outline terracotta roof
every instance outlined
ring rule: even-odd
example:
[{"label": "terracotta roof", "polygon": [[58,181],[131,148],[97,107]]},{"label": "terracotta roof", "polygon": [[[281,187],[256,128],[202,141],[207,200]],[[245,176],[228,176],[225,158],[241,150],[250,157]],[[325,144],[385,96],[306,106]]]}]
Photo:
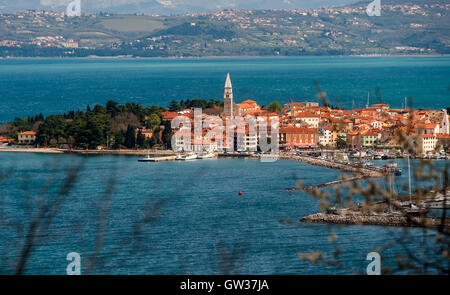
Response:
[{"label": "terracotta roof", "polygon": [[317,129],[309,128],[289,127],[282,127],[284,128],[280,128],[280,133],[316,133],[317,131]]},{"label": "terracotta roof", "polygon": [[421,137],[426,138],[434,138],[437,136],[430,134],[420,134]]},{"label": "terracotta roof", "polygon": [[300,112],[302,113],[298,113],[293,116],[295,117],[319,117],[319,115],[310,113],[308,112]]},{"label": "terracotta roof", "polygon": [[19,135],[36,135],[36,132],[32,131],[27,131],[19,133]]}]

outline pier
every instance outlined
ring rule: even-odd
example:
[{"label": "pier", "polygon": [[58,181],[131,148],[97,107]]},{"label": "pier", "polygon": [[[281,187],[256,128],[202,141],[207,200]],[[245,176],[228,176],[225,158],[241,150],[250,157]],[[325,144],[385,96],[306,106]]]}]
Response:
[{"label": "pier", "polygon": [[177,156],[164,156],[160,157],[154,157],[144,158],[137,160],[140,162],[158,162],[171,161],[175,161],[176,157]]},{"label": "pier", "polygon": [[326,167],[327,168],[340,170],[346,172],[357,173],[357,174],[367,178],[377,178],[385,176],[381,171],[375,169],[371,169],[349,164],[338,163],[338,162],[310,157],[297,155],[281,154],[280,155],[279,159],[290,160],[298,161],[307,163],[311,165],[318,166]]},{"label": "pier", "polygon": [[[333,224],[356,225],[370,225],[391,226],[414,227],[437,227],[441,225],[441,219],[437,218],[408,217],[384,215],[365,215],[343,214],[317,213],[301,218],[301,221],[308,223],[324,223]],[[450,225],[450,219],[446,219],[445,225],[448,229]]]}]

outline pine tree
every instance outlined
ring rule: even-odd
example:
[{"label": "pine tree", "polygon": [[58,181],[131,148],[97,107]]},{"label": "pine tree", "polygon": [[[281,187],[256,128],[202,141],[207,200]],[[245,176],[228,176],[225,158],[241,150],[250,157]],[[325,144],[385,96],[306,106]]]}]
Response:
[{"label": "pine tree", "polygon": [[134,128],[130,125],[129,124],[125,135],[125,146],[130,149],[135,148],[136,142],[136,138]]},{"label": "pine tree", "polygon": [[171,149],[171,140],[173,135],[173,131],[171,127],[171,122],[168,120],[163,121],[164,129],[162,133],[162,138],[164,145],[166,149]]},{"label": "pine tree", "polygon": [[136,138],[136,143],[138,147],[142,148],[144,146],[145,140],[145,136],[143,135],[141,130],[139,130]]},{"label": "pine tree", "polygon": [[177,101],[176,100],[172,100],[169,105],[169,111],[175,112],[180,110],[180,107]]}]

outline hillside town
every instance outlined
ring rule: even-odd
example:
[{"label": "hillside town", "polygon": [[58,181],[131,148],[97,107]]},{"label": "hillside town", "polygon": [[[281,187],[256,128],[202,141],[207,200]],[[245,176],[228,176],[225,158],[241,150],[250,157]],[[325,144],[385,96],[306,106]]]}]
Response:
[{"label": "hillside town", "polygon": [[[413,1],[409,2],[385,1],[382,6],[383,14],[383,22],[376,22],[366,14],[366,5],[362,4],[326,8],[261,10],[232,9],[168,16],[156,14],[148,15],[119,15],[111,13],[84,13],[78,18],[71,18],[63,11],[53,11],[33,10],[10,13],[0,13],[0,57],[47,56],[68,56],[87,57],[92,55],[105,56],[165,57],[170,56],[186,57],[195,56],[230,56],[243,54],[254,56],[342,55],[439,54],[448,54],[449,44],[445,32],[450,3]],[[424,32],[436,42],[430,43],[422,36]],[[417,38],[410,38],[411,35],[421,36]],[[343,23],[347,24],[344,30]]]},{"label": "hillside town", "polygon": [[[417,148],[414,156],[423,158],[444,157],[450,152],[450,128],[448,110],[425,110],[395,109],[386,104],[369,104],[369,98],[365,108],[349,110],[335,108],[315,102],[307,101],[299,102],[291,100],[282,107],[277,101],[263,108],[255,101],[250,99],[244,100],[240,103],[235,103],[230,75],[227,74],[224,90],[223,106],[213,104],[200,115],[200,122],[196,122],[194,107],[177,111],[161,108],[160,119],[155,115],[157,122],[150,127],[145,126],[132,129],[132,144],[127,148],[139,148],[135,139],[142,137],[142,141],[150,141],[161,142],[163,133],[169,134],[167,142],[174,133],[172,143],[181,148],[177,152],[200,151],[220,152],[255,153],[261,151],[260,147],[263,134],[267,134],[267,138],[276,138],[282,151],[301,150],[309,151],[332,150],[366,151],[403,152],[401,138],[406,138],[414,142]],[[35,146],[37,135],[42,127],[37,130],[27,130],[17,133],[17,139],[0,136],[0,146],[14,145]],[[262,124],[267,125],[267,133],[257,132]],[[104,148],[98,145],[97,149],[105,149],[111,146],[111,139]],[[277,135],[273,137],[272,130],[275,123]],[[177,124],[173,119],[181,120],[182,124]],[[172,122],[165,126],[160,122]],[[195,132],[194,128],[200,128],[201,132]],[[228,132],[231,121],[232,133]],[[69,148],[67,144],[58,146]],[[168,133],[171,124],[173,129]],[[145,122],[150,119],[146,115]],[[238,147],[237,142],[243,143]],[[254,121],[257,125],[251,126]],[[240,123],[234,120],[238,118]]]},{"label": "hillside town", "polygon": [[[220,129],[223,137],[218,139],[217,132],[214,138],[205,139],[209,131],[220,126],[226,126],[228,119],[238,116],[248,123],[252,120],[268,122],[270,131],[270,122],[276,120],[279,124],[278,134],[279,145],[282,150],[308,150],[347,149],[356,151],[363,150],[381,150],[402,151],[402,145],[399,139],[402,134],[414,141],[417,147],[416,156],[435,156],[450,151],[450,141],[449,116],[446,109],[440,110],[422,110],[394,109],[386,104],[377,104],[369,105],[369,101],[364,109],[347,110],[343,109],[334,109],[329,106],[322,106],[317,102],[296,102],[292,100],[279,109],[261,108],[256,101],[248,99],[240,103],[234,103],[231,80],[228,74],[225,85],[224,100],[224,107],[220,122],[203,129],[200,137],[194,134],[191,127],[187,132],[192,132],[188,138],[193,138],[194,150],[227,150],[227,145],[225,128]],[[244,126],[235,126],[233,142],[237,142],[240,131],[245,144],[240,152],[258,151],[259,134],[252,132],[248,124]],[[177,112],[166,111],[162,113],[165,120],[172,120],[180,116],[189,118],[191,122],[190,126],[194,126],[194,109],[187,109]],[[185,132],[182,127],[176,133],[180,141]],[[203,127],[209,116],[203,113]]]}]

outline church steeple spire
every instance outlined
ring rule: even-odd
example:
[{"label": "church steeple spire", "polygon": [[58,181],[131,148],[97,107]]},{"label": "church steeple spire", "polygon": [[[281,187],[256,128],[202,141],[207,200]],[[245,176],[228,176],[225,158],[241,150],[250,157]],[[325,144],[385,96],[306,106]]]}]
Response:
[{"label": "church steeple spire", "polygon": [[227,75],[227,76],[224,89],[224,115],[234,116],[233,115],[234,108],[233,97],[232,86],[230,76],[228,72]]},{"label": "church steeple spire", "polygon": [[230,76],[228,72],[227,74],[226,82],[225,84],[225,88],[232,88],[232,86]]}]

